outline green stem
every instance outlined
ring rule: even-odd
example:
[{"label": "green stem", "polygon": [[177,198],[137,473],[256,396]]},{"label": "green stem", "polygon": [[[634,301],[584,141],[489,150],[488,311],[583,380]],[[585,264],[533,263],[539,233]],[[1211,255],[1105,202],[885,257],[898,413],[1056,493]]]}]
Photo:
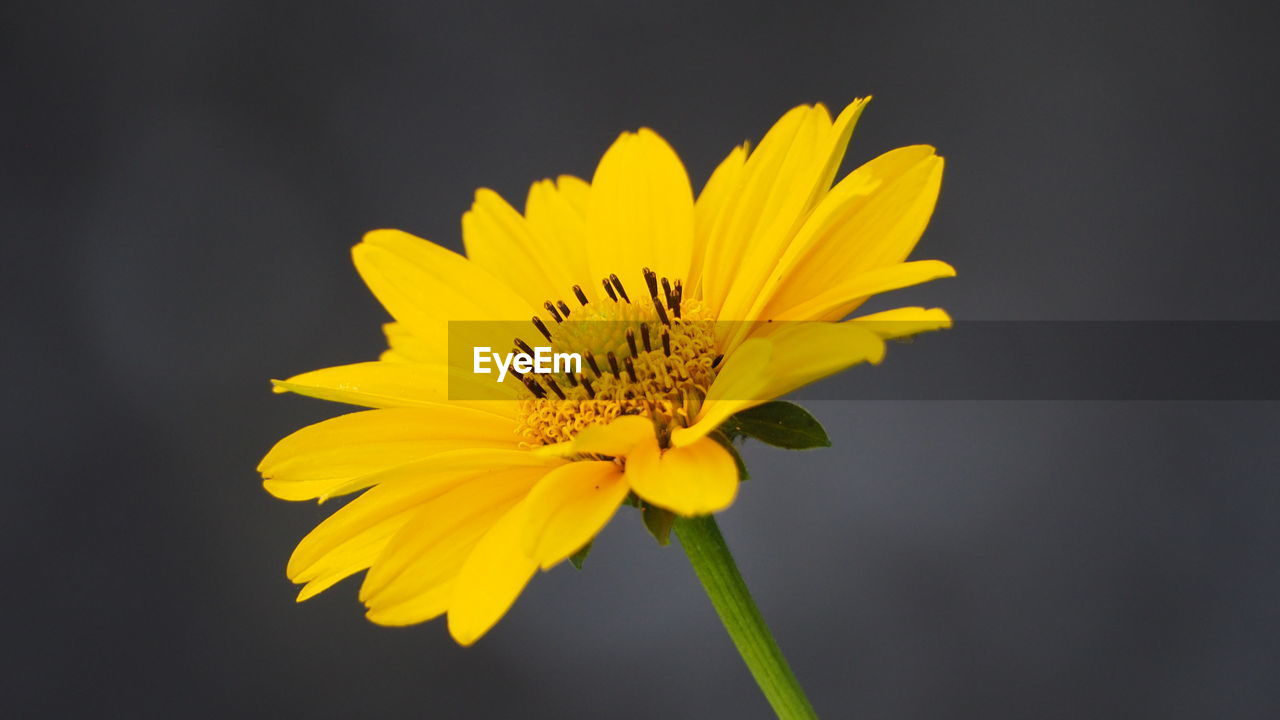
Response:
[{"label": "green stem", "polygon": [[726,629],[761,690],[781,720],[813,719],[817,716],[769,630],[742,577],[713,516],[690,518],[677,518],[674,528],[684,550]]}]

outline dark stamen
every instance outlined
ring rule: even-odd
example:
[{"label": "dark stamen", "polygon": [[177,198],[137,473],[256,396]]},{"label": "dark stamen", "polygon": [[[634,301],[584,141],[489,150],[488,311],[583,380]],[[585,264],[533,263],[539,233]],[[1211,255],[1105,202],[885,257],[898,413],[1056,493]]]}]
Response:
[{"label": "dark stamen", "polygon": [[607,355],[611,371],[616,380],[620,378],[620,371],[616,356],[613,351],[609,351]]},{"label": "dark stamen", "polygon": [[646,267],[643,270],[643,274],[650,296],[655,298],[657,295],[657,278],[656,273]]},{"label": "dark stamen", "polygon": [[533,378],[529,377],[522,378],[523,382],[526,386],[537,398],[541,399],[546,397],[546,392]]},{"label": "dark stamen", "polygon": [[621,282],[616,274],[611,274],[609,278],[614,287],[623,300],[629,304],[631,302]]},{"label": "dark stamen", "polygon": [[681,312],[683,292],[683,285],[681,280],[677,279],[675,282],[675,290],[674,294],[675,304],[672,309],[675,318],[681,318]]},{"label": "dark stamen", "polygon": [[651,349],[649,329],[646,323],[640,323],[643,344],[645,351],[650,351]]},{"label": "dark stamen", "polygon": [[596,389],[591,386],[591,379],[584,374],[582,377],[582,387],[586,389],[588,397],[594,400],[596,396]]},{"label": "dark stamen", "polygon": [[664,354],[669,357],[671,353],[670,335],[665,329],[662,334],[662,339]]},{"label": "dark stamen", "polygon": [[546,383],[558,397],[562,400],[566,398],[564,393],[550,376],[543,379]]},{"label": "dark stamen", "polygon": [[570,309],[568,305],[563,301],[557,301],[557,306],[560,310],[564,317],[567,318],[570,314]]},{"label": "dark stamen", "polygon": [[662,278],[662,285],[667,306],[674,313],[677,306],[675,300],[671,285],[667,278]]},{"label": "dark stamen", "polygon": [[573,291],[580,304],[584,306],[588,305],[588,300],[584,292],[579,285],[573,285]]},{"label": "dark stamen", "polygon": [[721,354],[716,356],[712,362],[712,368],[716,367],[722,360],[725,355]]},{"label": "dark stamen", "polygon": [[532,348],[520,338],[516,338],[514,342],[518,348],[526,354],[532,357],[535,354]]},{"label": "dark stamen", "polygon": [[660,301],[656,296],[653,299],[654,306],[661,322],[665,325],[669,326],[671,324],[665,309]]},{"label": "dark stamen", "polygon": [[632,356],[639,355],[635,338],[635,333],[633,329],[628,328],[626,331],[626,339]]},{"label": "dark stamen", "polygon": [[618,302],[618,297],[610,282],[610,278],[604,278],[602,281],[605,290],[609,296],[615,303]]},{"label": "dark stamen", "polygon": [[637,382],[637,377],[634,366],[633,360],[630,356],[624,359],[624,365],[629,378],[632,383]]},{"label": "dark stamen", "polygon": [[544,302],[544,308],[546,308],[552,316],[555,322],[559,323],[563,322],[563,321],[555,306],[550,302],[550,301]]},{"label": "dark stamen", "polygon": [[549,341],[552,339],[552,335],[542,319],[536,316],[532,318],[532,322],[536,329]]},{"label": "dark stamen", "polygon": [[577,387],[578,383],[577,378],[571,373],[565,373],[565,377],[571,388],[572,387]]},{"label": "dark stamen", "polygon": [[593,354],[589,349],[584,353],[588,363],[597,378],[602,376],[602,375],[595,358]]}]

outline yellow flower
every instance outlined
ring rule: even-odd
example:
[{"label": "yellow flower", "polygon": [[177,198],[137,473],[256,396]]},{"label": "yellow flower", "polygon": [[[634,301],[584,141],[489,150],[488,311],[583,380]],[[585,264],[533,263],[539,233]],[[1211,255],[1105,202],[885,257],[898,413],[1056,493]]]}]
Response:
[{"label": "yellow flower", "polygon": [[[286,569],[304,600],[359,571],[368,570],[359,593],[372,621],[390,626],[418,623],[446,613],[453,638],[470,645],[499,620],[538,568],[548,569],[586,546],[628,498],[685,516],[714,513],[731,505],[740,484],[735,458],[713,433],[735,414],[855,364],[882,359],[885,339],[950,325],[939,309],[905,308],[844,320],[871,295],[955,274],[950,265],[934,260],[906,262],[935,206],[944,163],[929,146],[910,146],[883,154],[831,185],[865,100],[858,100],[833,120],[823,105],[797,107],[780,118],[754,151],[737,146],[717,168],[695,201],[685,169],[670,145],[649,129],[623,134],[604,154],[590,183],[567,175],[533,184],[522,215],[492,191],[480,190],[462,225],[466,257],[397,230],[373,230],[353,249],[355,267],[396,321],[386,326],[389,348],[379,360],[314,371],[276,382],[276,389],[371,408],[304,428],[278,443],[259,465],[268,492],[287,500],[320,499],[364,491],[303,538]],[[488,385],[491,399],[457,399],[468,382],[447,351],[450,321],[475,321],[478,329],[519,321],[532,339],[582,351],[589,367],[569,377],[527,375]]]}]

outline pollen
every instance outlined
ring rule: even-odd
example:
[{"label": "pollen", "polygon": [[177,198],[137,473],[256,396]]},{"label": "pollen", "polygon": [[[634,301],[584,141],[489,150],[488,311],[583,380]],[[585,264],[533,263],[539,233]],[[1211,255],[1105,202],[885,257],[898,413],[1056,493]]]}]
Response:
[{"label": "pollen", "polygon": [[517,431],[527,448],[567,441],[588,426],[607,423],[622,415],[640,415],[652,419],[663,444],[672,429],[691,425],[716,374],[716,341],[713,321],[697,301],[684,299],[682,281],[662,278],[645,268],[646,295],[629,294],[616,274],[602,279],[603,298],[593,303],[578,285],[572,289],[578,308],[551,299],[544,305],[552,321],[533,317],[533,328],[549,342],[554,352],[577,353],[583,358],[581,372],[550,375],[526,374],[518,379],[529,392],[520,402],[521,421]]}]

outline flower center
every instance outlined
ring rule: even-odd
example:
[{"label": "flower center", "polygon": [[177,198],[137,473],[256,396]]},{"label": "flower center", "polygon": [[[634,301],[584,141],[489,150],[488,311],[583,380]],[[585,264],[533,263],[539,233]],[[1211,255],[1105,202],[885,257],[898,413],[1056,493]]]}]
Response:
[{"label": "flower center", "polygon": [[[714,327],[698,302],[683,298],[682,281],[659,277],[647,268],[643,269],[649,298],[631,298],[615,273],[602,281],[607,300],[592,303],[578,285],[572,289],[580,307],[572,308],[562,301],[544,303],[553,323],[534,316],[532,323],[556,353],[578,353],[582,359],[581,372],[571,373],[515,375],[528,388],[529,396],[520,401],[522,419],[518,432],[530,447],[567,441],[589,425],[606,424],[621,415],[642,415],[653,419],[663,445],[672,427],[690,426],[718,369]],[[530,345],[518,337],[515,343],[521,351],[531,353]]]}]

